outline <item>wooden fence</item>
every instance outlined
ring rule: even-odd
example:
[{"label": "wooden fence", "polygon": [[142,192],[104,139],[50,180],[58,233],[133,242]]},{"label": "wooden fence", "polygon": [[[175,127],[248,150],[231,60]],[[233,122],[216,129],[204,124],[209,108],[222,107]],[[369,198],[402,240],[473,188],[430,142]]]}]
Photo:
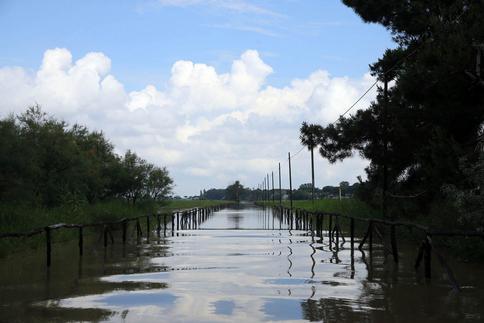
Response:
[{"label": "wooden fence", "polygon": [[[370,259],[373,255],[374,237],[378,238],[382,243],[386,254],[391,254],[395,263],[399,263],[399,255],[396,231],[396,227],[403,227],[410,230],[418,230],[423,233],[424,237],[419,246],[414,264],[415,270],[418,270],[423,260],[424,266],[424,274],[427,279],[430,279],[432,274],[431,265],[432,254],[434,254],[442,267],[445,271],[450,282],[455,290],[461,290],[453,272],[441,253],[433,243],[433,237],[471,237],[484,239],[484,233],[473,231],[453,231],[437,229],[422,225],[408,222],[396,221],[392,221],[376,218],[367,218],[357,217],[335,213],[321,212],[312,212],[302,209],[293,209],[279,206],[271,206],[275,214],[280,217],[280,220],[287,224],[289,229],[306,230],[322,238],[325,227],[325,221],[327,221],[327,233],[329,240],[329,247],[333,251],[333,242],[336,252],[340,247],[340,239],[345,243],[345,239],[341,229],[341,221],[338,219],[344,219],[348,220],[351,255],[351,266],[354,271],[355,229],[355,222],[361,222],[367,225],[365,233],[357,248],[364,254],[363,247],[367,243]],[[385,234],[381,227],[389,228],[389,244],[385,240]]]},{"label": "wooden fence", "polygon": [[227,205],[221,205],[212,207],[196,208],[174,211],[170,213],[161,213],[122,219],[118,221],[110,222],[104,222],[85,224],[72,224],[60,223],[32,230],[28,232],[14,233],[0,233],[0,239],[11,238],[26,238],[38,235],[45,234],[46,266],[50,268],[52,257],[52,232],[61,229],[71,229],[78,230],[78,240],[79,256],[82,257],[84,252],[84,229],[96,227],[102,228],[104,248],[108,246],[108,242],[114,243],[114,238],[112,232],[115,227],[121,227],[122,235],[121,239],[123,244],[127,243],[128,224],[134,221],[136,230],[136,236],[139,241],[143,234],[143,232],[140,220],[146,219],[146,238],[148,242],[152,228],[151,223],[151,219],[156,220],[156,232],[160,237],[162,229],[165,236],[168,229],[173,236],[176,230],[193,229],[198,228],[200,224],[207,220],[214,212],[219,210]]}]

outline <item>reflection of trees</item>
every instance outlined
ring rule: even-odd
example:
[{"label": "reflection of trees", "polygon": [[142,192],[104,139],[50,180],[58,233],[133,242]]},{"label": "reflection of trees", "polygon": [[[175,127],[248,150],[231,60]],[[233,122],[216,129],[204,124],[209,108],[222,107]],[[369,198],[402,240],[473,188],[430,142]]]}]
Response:
[{"label": "reflection of trees", "polygon": [[236,229],[238,229],[240,228],[240,224],[242,219],[242,215],[241,217],[240,214],[229,215],[229,220],[233,223],[232,227]]},{"label": "reflection of trees", "polygon": [[359,322],[368,320],[369,312],[354,311],[349,301],[340,299],[327,298],[327,299],[314,300],[310,299],[303,301],[301,304],[303,314],[303,318],[310,321],[337,322]]}]

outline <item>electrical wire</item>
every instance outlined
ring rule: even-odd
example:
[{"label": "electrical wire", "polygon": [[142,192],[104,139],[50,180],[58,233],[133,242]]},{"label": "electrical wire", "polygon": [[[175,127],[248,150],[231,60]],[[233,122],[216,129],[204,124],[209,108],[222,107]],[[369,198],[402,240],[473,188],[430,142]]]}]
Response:
[{"label": "electrical wire", "polygon": [[[328,124],[328,126],[336,123],[340,119],[350,112],[378,83],[379,81],[378,79],[373,82],[359,98],[352,104],[333,122]],[[400,59],[393,65],[382,74],[385,76],[391,72],[419,50],[426,42],[427,38],[418,44],[417,44],[415,48],[409,53]],[[306,146],[302,146],[297,152],[291,155],[291,159],[294,159]],[[466,12],[465,10],[455,18],[452,22],[459,20]],[[289,161],[285,158],[283,163],[287,163]]]}]

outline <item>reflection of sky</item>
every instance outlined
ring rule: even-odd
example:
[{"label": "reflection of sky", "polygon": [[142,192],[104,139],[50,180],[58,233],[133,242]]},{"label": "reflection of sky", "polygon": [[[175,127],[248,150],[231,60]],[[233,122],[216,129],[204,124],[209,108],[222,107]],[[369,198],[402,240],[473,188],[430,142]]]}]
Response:
[{"label": "reflection of sky", "polygon": [[[229,212],[223,212],[207,221],[205,230],[184,231],[178,236],[168,238],[169,256],[150,256],[150,251],[161,246],[143,245],[145,258],[119,259],[120,264],[141,260],[155,270],[162,268],[168,271],[125,274],[105,276],[101,280],[116,284],[126,282],[143,282],[166,283],[168,288],[164,289],[129,292],[121,290],[109,293],[61,299],[60,307],[101,308],[119,313],[128,309],[127,320],[155,322],[160,318],[172,322],[218,322],[282,320],[302,320],[301,302],[308,299],[332,298],[360,304],[366,269],[362,262],[355,262],[356,274],[354,280],[349,277],[349,250],[342,250],[339,254],[342,263],[333,264],[328,261],[333,256],[326,244],[312,243],[317,251],[314,255],[315,268],[312,274],[314,248],[309,245],[313,239],[300,231],[274,230],[209,230],[223,224],[235,225],[233,221],[242,228],[256,228],[260,225],[272,225],[272,221],[266,219],[256,209],[244,214],[240,209]],[[111,320],[117,321],[116,315]]]},{"label": "reflection of sky", "polygon": [[140,306],[149,306],[151,305],[160,307],[164,307],[168,306],[173,305],[177,297],[173,295],[166,293],[148,293],[131,292],[127,293],[117,294],[112,294],[102,297],[98,300],[104,305],[109,308],[124,308]]},{"label": "reflection of sky", "polygon": [[168,281],[170,273],[168,272],[157,272],[155,273],[132,274],[126,275],[120,275],[106,276],[101,278],[102,281],[113,282],[152,282],[156,283]]},{"label": "reflection of sky", "polygon": [[214,309],[214,314],[223,315],[232,315],[235,307],[235,303],[233,301],[221,300],[213,303]]},{"label": "reflection of sky", "polygon": [[286,299],[275,298],[271,299],[267,299],[262,307],[264,312],[270,320],[296,320],[301,318],[302,316],[301,300],[295,299]]},{"label": "reflection of sky", "polygon": [[174,305],[178,297],[164,290],[130,291],[118,291],[102,294],[71,298],[61,300],[60,305],[61,307],[90,308],[100,308],[112,310],[121,310],[139,307],[145,307],[168,308]]}]

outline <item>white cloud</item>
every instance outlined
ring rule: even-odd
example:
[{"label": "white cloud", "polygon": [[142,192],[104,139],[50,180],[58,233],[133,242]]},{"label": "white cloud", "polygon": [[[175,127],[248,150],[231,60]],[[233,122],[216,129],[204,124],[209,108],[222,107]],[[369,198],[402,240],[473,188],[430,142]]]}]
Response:
[{"label": "white cloud", "polygon": [[[324,70],[315,71],[306,78],[296,79],[283,88],[266,85],[266,79],[274,70],[266,64],[256,50],[247,50],[233,62],[230,71],[221,74],[210,65],[179,60],[173,64],[169,83],[161,89],[152,84],[136,91],[128,92],[110,72],[111,60],[103,53],[89,53],[75,62],[67,49],[52,49],[45,52],[40,69],[32,73],[21,67],[0,67],[0,115],[5,116],[11,112],[22,112],[30,105],[39,103],[44,110],[70,122],[79,122],[96,129],[102,129],[120,151],[132,149],[152,162],[168,166],[175,178],[178,192],[185,194],[198,192],[200,188],[223,186],[236,179],[246,179],[245,185],[257,186],[264,173],[277,170],[277,162],[287,159],[287,151],[299,151],[298,130],[303,120],[325,124],[333,121],[374,81],[370,75],[364,75],[358,79],[332,76]],[[330,165],[318,158],[316,166],[318,185],[334,184],[342,180],[354,181],[356,176],[362,174],[366,163],[357,158],[344,164]],[[308,155],[305,150],[294,160],[294,186],[309,181]],[[374,92],[358,104],[359,109],[368,105]],[[283,166],[283,182],[287,184],[285,166]]]}]

